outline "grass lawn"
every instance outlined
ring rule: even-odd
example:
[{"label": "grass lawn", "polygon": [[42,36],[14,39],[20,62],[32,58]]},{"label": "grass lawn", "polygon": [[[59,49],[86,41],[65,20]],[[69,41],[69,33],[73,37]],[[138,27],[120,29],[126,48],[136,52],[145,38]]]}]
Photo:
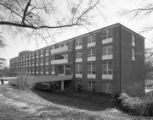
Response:
[{"label": "grass lawn", "polygon": [[[124,113],[116,108],[113,102],[113,101],[114,100],[107,96],[98,95],[94,95],[81,93],[70,92],[66,93],[57,93],[53,92],[37,91],[36,90],[32,91],[20,91],[11,87],[8,85],[1,85],[0,88],[0,120],[144,120],[148,120],[149,118],[134,116],[129,115]],[[153,118],[150,118],[150,120],[153,120]]]}]

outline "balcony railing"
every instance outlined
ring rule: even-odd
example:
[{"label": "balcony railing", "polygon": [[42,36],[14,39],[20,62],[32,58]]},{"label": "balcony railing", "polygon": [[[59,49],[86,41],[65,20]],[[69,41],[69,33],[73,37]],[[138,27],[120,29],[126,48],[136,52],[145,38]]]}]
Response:
[{"label": "balcony railing", "polygon": [[57,81],[68,80],[72,80],[73,76],[74,75],[70,75],[58,76],[53,76],[55,75],[51,76],[40,75],[38,76],[30,76],[32,77],[32,81],[35,83],[44,82]]},{"label": "balcony railing", "polygon": [[75,47],[76,50],[81,49],[82,49],[82,45],[79,45]]},{"label": "balcony railing", "polygon": [[95,42],[91,42],[87,44],[87,47],[91,47],[96,45],[96,43]]},{"label": "balcony railing", "polygon": [[113,42],[113,38],[107,38],[102,40],[102,44],[105,44]]},{"label": "balcony railing", "polygon": [[88,74],[87,77],[89,79],[95,79],[96,77],[96,75],[94,74]]},{"label": "balcony railing", "polygon": [[53,65],[54,64],[64,64],[68,63],[68,59],[60,59],[56,60],[51,60],[51,64]]},{"label": "balcony railing", "polygon": [[102,74],[102,79],[106,79],[111,80],[113,79],[113,75],[111,74]]},{"label": "balcony railing", "polygon": [[82,74],[75,74],[75,77],[78,78],[82,78],[83,77]]},{"label": "balcony railing", "polygon": [[107,55],[103,55],[102,57],[102,60],[111,59],[113,59],[113,55],[111,54]]},{"label": "balcony railing", "polygon": [[89,58],[88,56],[87,61],[95,61],[96,59],[96,57],[94,56],[90,57]]},{"label": "balcony railing", "polygon": [[51,50],[51,54],[55,54],[63,52],[68,51],[68,46],[64,46],[62,47],[61,47],[54,49]]}]

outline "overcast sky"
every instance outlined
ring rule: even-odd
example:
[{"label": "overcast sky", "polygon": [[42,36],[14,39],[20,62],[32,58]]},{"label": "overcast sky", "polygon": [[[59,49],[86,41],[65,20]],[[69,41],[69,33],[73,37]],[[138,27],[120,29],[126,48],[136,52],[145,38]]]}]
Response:
[{"label": "overcast sky", "polygon": [[146,16],[142,16],[135,18],[132,17],[132,15],[121,15],[121,12],[125,10],[129,10],[137,8],[143,6],[148,2],[149,3],[153,2],[153,0],[101,0],[101,5],[98,5],[100,12],[96,9],[90,13],[95,16],[91,19],[91,23],[92,21],[93,25],[88,27],[88,30],[84,28],[75,28],[63,29],[62,33],[56,34],[58,35],[47,40],[48,44],[42,40],[41,39],[38,43],[34,40],[30,40],[25,37],[18,34],[12,33],[8,29],[0,28],[2,32],[3,30],[5,40],[6,40],[8,46],[0,52],[0,56],[6,59],[7,59],[7,66],[9,63],[9,59],[18,55],[18,53],[24,50],[33,50],[41,48],[47,45],[49,45],[53,44],[53,40],[57,42],[65,40],[76,36],[82,34],[113,24],[118,23],[120,23],[140,34],[144,36],[146,38],[145,43],[145,47],[152,47],[153,35],[151,35],[152,31],[151,32],[139,33],[144,30],[142,29],[148,26],[153,25],[153,15]]}]

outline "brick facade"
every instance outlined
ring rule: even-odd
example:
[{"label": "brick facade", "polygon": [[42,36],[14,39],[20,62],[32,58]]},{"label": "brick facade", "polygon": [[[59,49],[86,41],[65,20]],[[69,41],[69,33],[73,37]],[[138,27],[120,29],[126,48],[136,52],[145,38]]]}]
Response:
[{"label": "brick facade", "polygon": [[73,38],[66,41],[61,42],[35,51],[24,51],[20,53],[18,57],[12,58],[10,61],[10,67],[12,75],[17,75],[21,69],[32,75],[62,76],[69,75],[73,75],[72,86],[76,89],[81,86],[82,89],[86,91],[102,92],[109,93],[117,93],[123,91],[128,93],[132,95],[140,94],[144,93],[144,38],[131,30],[120,24],[115,24],[110,26]]}]

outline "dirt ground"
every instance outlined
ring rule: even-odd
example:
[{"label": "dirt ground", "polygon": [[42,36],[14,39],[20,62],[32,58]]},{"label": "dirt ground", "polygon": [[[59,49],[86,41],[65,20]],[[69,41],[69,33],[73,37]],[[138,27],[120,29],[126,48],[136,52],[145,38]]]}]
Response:
[{"label": "dirt ground", "polygon": [[153,120],[153,118],[149,118],[133,116],[124,113],[117,109],[111,100],[105,96],[99,96],[84,94],[80,93],[80,94],[76,93],[72,94],[61,94],[52,92],[36,91],[20,91],[11,87],[8,85],[0,85],[0,120]]}]

